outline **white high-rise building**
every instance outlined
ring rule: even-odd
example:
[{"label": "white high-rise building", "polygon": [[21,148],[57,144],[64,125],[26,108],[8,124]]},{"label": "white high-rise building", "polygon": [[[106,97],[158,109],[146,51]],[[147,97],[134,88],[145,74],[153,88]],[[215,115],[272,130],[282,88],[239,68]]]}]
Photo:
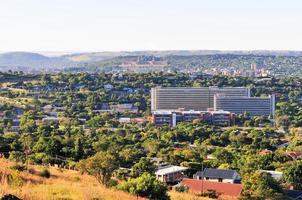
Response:
[{"label": "white high-rise building", "polygon": [[214,107],[214,94],[220,94],[226,96],[246,97],[250,97],[250,88],[244,87],[219,87],[214,86],[210,87],[156,87],[151,89],[151,111],[158,110],[175,110],[179,109],[188,110],[194,110],[205,111],[209,109]]},{"label": "white high-rise building", "polygon": [[214,96],[214,110],[224,110],[237,114],[241,114],[245,112],[249,113],[252,116],[274,116],[275,112],[275,95],[271,95],[268,97],[236,97],[224,96],[218,94]]}]

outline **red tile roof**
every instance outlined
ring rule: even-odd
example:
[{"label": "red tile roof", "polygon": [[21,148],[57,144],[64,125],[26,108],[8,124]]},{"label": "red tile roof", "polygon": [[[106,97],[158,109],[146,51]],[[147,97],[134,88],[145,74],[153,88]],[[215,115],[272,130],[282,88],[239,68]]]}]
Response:
[{"label": "red tile roof", "polygon": [[[205,193],[208,190],[214,190],[219,194],[228,196],[232,196],[239,197],[242,191],[242,185],[240,184],[236,184],[217,182],[203,180],[191,179],[185,179],[187,178],[183,179],[181,183],[186,186],[189,187],[189,190],[195,193],[201,193],[202,187]],[[202,183],[203,181],[203,185]]]},{"label": "red tile roof", "polygon": [[272,151],[267,149],[263,150],[258,153],[261,155],[267,155],[272,154]]},{"label": "red tile roof", "polygon": [[296,159],[302,157],[302,153],[298,152],[290,151],[286,151],[286,154]]}]

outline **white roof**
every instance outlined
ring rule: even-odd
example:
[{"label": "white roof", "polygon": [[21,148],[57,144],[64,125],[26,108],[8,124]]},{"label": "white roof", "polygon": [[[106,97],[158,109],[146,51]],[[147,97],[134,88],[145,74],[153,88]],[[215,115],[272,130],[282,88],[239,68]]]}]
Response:
[{"label": "white roof", "polygon": [[230,112],[229,111],[219,110],[217,111],[213,111],[212,114],[230,114]]},{"label": "white roof", "polygon": [[157,115],[155,114],[164,115],[170,115],[173,113],[170,111],[161,111],[157,110],[159,111],[153,111],[153,114]]},{"label": "white roof", "polygon": [[190,110],[188,111],[182,111],[183,114],[200,114],[203,112],[201,111]]},{"label": "white roof", "polygon": [[119,118],[119,122],[130,122],[132,120],[129,118]]},{"label": "white roof", "polygon": [[188,169],[187,167],[173,166],[165,166],[167,167],[163,167],[159,169],[154,173],[157,175],[163,175],[179,172],[184,171]]}]

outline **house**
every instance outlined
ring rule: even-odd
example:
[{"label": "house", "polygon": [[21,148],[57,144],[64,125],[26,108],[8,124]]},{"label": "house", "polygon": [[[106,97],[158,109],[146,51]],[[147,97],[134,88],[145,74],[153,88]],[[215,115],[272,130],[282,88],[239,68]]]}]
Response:
[{"label": "house", "polygon": [[48,112],[52,110],[53,108],[53,106],[49,104],[50,105],[46,105],[42,108],[43,110]]},{"label": "house", "polygon": [[142,118],[132,118],[131,121],[132,122],[136,123],[141,124],[147,121],[146,119]]},{"label": "house", "polygon": [[285,196],[291,198],[289,199],[302,200],[302,191],[296,190],[285,190],[283,191]]},{"label": "house", "polygon": [[114,87],[114,86],[110,84],[108,84],[104,85],[105,92],[106,90],[107,92],[112,90]]},{"label": "house", "polygon": [[123,118],[119,118],[119,123],[130,123],[131,121],[131,119],[130,118],[122,117]]},{"label": "house", "polygon": [[42,123],[44,124],[59,123],[60,119],[61,118],[55,117],[45,117],[42,119]]},{"label": "house", "polygon": [[292,158],[294,160],[301,159],[302,157],[302,153],[298,152],[290,151],[286,151],[286,154]]},{"label": "house", "polygon": [[181,185],[188,187],[189,191],[195,193],[199,193],[197,194],[203,193],[209,191],[214,191],[219,195],[223,195],[233,197],[238,197],[241,195],[242,189],[242,185],[240,184],[233,184],[229,183],[215,182],[205,180],[189,179],[185,178],[181,181]]},{"label": "house", "polygon": [[193,179],[202,180],[206,180],[215,182],[234,183],[240,183],[241,179],[241,178],[237,171],[235,170],[225,170],[219,169],[205,168],[203,172],[201,171],[196,172],[193,176]]},{"label": "house", "polygon": [[138,111],[138,107],[133,105],[132,103],[126,103],[122,104],[112,105],[111,108],[114,112],[124,112],[137,113]]},{"label": "house", "polygon": [[273,153],[271,150],[265,149],[261,151],[260,150],[259,155],[266,156],[264,155],[269,155]]},{"label": "house", "polygon": [[167,166],[163,167],[160,167],[155,173],[157,179],[162,182],[167,183],[177,183],[181,181],[185,176],[183,172],[187,170],[188,169],[187,167],[173,166]]}]

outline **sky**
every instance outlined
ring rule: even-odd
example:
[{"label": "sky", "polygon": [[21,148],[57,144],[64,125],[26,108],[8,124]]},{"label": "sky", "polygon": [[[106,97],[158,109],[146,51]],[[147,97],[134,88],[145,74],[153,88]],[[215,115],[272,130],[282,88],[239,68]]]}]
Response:
[{"label": "sky", "polygon": [[121,51],[152,50],[302,50],[302,0],[297,0],[0,0],[0,51],[51,51],[74,52]]}]

